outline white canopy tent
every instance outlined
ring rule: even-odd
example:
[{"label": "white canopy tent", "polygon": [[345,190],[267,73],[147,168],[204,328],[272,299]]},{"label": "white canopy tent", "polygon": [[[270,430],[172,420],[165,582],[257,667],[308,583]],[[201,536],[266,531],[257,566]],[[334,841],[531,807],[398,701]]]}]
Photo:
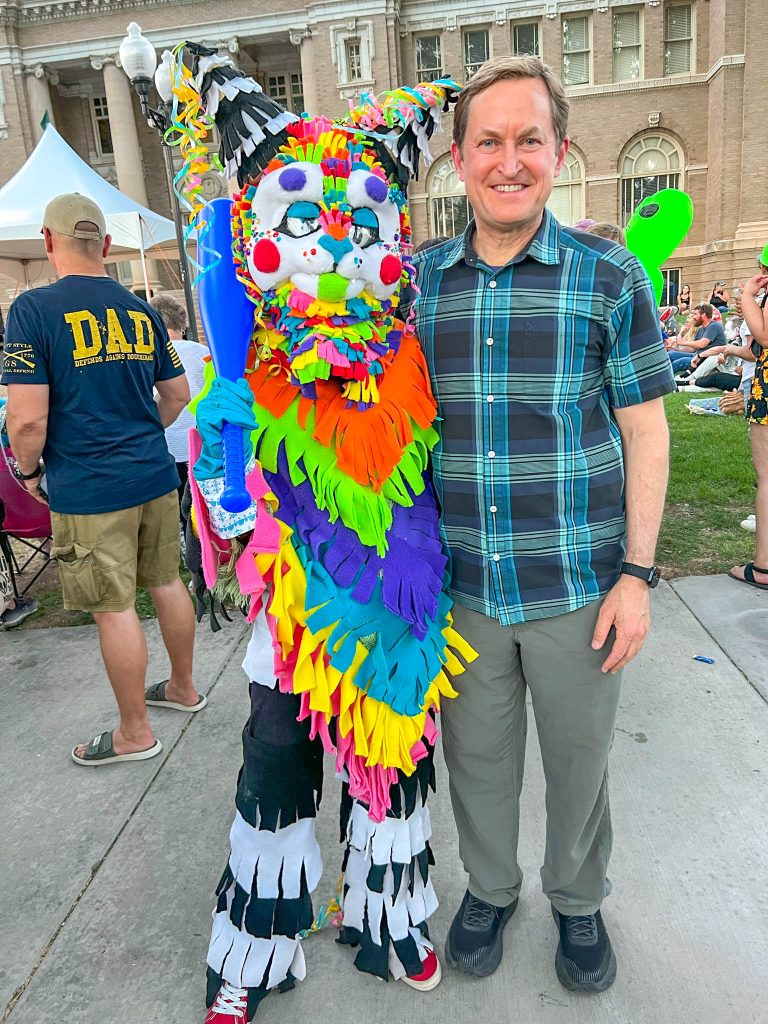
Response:
[{"label": "white canopy tent", "polygon": [[167,256],[177,254],[175,228],[171,220],[157,214],[124,195],[85,163],[69,146],[52,125],[48,125],[40,141],[26,162],[0,190],[0,273],[13,278],[28,288],[47,270],[47,260],[41,230],[42,218],[47,203],[58,194],[77,192],[93,199],[104,213],[108,231],[113,238],[108,260],[140,259],[144,267],[144,256],[163,253]]}]

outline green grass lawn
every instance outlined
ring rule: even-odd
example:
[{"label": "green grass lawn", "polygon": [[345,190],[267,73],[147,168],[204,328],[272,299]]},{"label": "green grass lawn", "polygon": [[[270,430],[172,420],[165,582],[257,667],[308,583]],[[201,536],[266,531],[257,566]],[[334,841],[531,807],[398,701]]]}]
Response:
[{"label": "green grass lawn", "polygon": [[721,573],[738,563],[748,561],[754,555],[754,535],[740,528],[739,522],[754,511],[755,479],[746,424],[741,416],[693,416],[685,408],[690,396],[680,393],[667,396],[665,402],[671,437],[671,469],[666,508],[657,551],[657,562],[666,578]]},{"label": "green grass lawn", "polygon": [[[749,560],[754,554],[754,535],[741,529],[738,523],[754,510],[754,474],[746,425],[742,417],[693,416],[685,408],[690,396],[680,393],[668,396],[665,401],[671,436],[671,471],[666,510],[659,540],[657,562],[665,578],[722,573],[734,565]],[[40,601],[40,610],[20,628],[79,625],[93,622],[89,613],[68,612],[63,609],[55,570],[52,566],[41,578],[30,593]],[[140,618],[154,617],[154,609],[146,591],[139,590],[136,605]],[[187,583],[190,575],[185,571],[181,574]]]}]

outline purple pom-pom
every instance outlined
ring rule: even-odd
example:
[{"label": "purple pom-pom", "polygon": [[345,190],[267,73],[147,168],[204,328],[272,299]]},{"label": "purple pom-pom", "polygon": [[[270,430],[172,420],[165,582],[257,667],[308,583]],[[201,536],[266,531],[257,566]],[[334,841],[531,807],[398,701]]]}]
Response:
[{"label": "purple pom-pom", "polygon": [[306,175],[302,169],[289,167],[281,172],[278,180],[281,187],[288,192],[294,192],[302,190],[306,184]]},{"label": "purple pom-pom", "polygon": [[388,194],[388,188],[384,181],[374,175],[370,175],[365,182],[365,190],[370,199],[376,202],[384,202]]}]

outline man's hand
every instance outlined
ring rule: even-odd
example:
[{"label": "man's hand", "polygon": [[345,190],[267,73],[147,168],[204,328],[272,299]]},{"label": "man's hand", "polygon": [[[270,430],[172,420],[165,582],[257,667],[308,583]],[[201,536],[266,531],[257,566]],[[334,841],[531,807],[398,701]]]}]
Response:
[{"label": "man's hand", "polygon": [[692,357],[691,364],[691,368],[694,369],[699,365],[701,360],[700,356],[696,355]]},{"label": "man's hand", "polygon": [[611,649],[601,668],[602,673],[615,674],[635,657],[643,645],[650,626],[650,600],[649,587],[644,580],[622,574],[617,582],[604,599],[595,628],[591,645],[596,651],[604,646],[611,628],[615,626],[616,636]]},{"label": "man's hand", "polygon": [[40,485],[41,477],[36,477],[36,478],[24,481],[19,481],[33,498],[40,503],[47,506],[48,502],[40,490]]}]

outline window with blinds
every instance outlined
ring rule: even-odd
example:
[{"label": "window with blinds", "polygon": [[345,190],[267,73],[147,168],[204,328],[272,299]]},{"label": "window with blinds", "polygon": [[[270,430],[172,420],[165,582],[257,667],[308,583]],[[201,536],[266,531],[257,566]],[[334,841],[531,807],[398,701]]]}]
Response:
[{"label": "window with blinds", "polygon": [[590,80],[590,29],[588,17],[564,17],[562,23],[563,48],[562,65],[562,75],[563,83],[567,86],[588,84]]},{"label": "window with blinds", "polygon": [[613,14],[613,82],[619,82],[636,80],[642,77],[641,72],[641,34],[640,11],[624,11]]},{"label": "window with blinds", "polygon": [[516,56],[539,56],[539,27],[537,23],[517,24],[513,29],[513,51]]},{"label": "window with blinds", "polygon": [[442,77],[443,73],[441,39],[440,35],[417,36],[416,43],[416,58],[417,80],[421,82],[430,82]]},{"label": "window with blinds", "polygon": [[625,226],[640,202],[660,190],[668,188],[679,188],[683,163],[682,156],[675,143],[667,137],[649,134],[636,140],[627,151],[621,163],[621,225]]},{"label": "window with blinds", "polygon": [[690,4],[667,6],[665,20],[665,75],[669,76],[690,73],[692,69],[692,46],[693,42],[692,27],[692,8]]},{"label": "window with blinds", "polygon": [[432,236],[453,237],[463,232],[467,225],[472,213],[463,185],[457,174],[451,156],[447,155],[437,161],[430,178],[429,203]]},{"label": "window with blinds", "polygon": [[489,33],[487,29],[464,31],[463,38],[465,71],[467,80],[471,77],[479,67],[489,59],[490,51]]},{"label": "window with blinds", "polygon": [[584,172],[581,162],[575,153],[571,150],[567,155],[560,175],[555,181],[546,205],[560,223],[570,226],[576,223],[584,217]]}]

